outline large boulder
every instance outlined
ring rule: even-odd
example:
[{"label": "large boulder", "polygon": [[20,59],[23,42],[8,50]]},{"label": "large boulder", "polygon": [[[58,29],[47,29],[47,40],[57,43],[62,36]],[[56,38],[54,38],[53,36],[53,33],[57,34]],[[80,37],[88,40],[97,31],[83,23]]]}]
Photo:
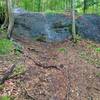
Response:
[{"label": "large boulder", "polygon": [[[46,41],[61,41],[69,37],[70,35],[70,34],[68,30],[66,25],[68,25],[69,24],[71,20],[68,18],[64,16],[66,15],[58,14],[51,14],[37,13],[27,12],[23,11],[25,12],[18,10],[17,9],[14,13],[15,20],[15,24],[13,32],[17,35],[24,37],[27,37],[35,39],[33,38],[35,37],[39,37],[37,36],[41,37],[41,36],[45,37]],[[59,24],[59,26],[55,26],[58,24]]]},{"label": "large boulder", "polygon": [[50,31],[51,29],[50,37],[51,35],[51,40],[56,41],[61,41],[67,39],[71,36],[69,29],[69,25],[71,22],[71,18],[63,14],[46,14],[47,21],[49,26]]},{"label": "large boulder", "polygon": [[100,16],[99,15],[95,15],[91,14],[93,15],[84,15],[80,17],[77,19],[77,23],[78,31],[83,38],[85,38],[96,41],[96,42],[100,42]]},{"label": "large boulder", "polygon": [[[71,33],[69,25],[70,27],[71,23],[71,19],[70,17],[63,14],[57,14],[47,13],[49,14],[43,13],[34,13],[25,11],[20,9],[16,9],[15,11],[14,9],[15,24],[13,32],[17,35],[23,37],[27,37],[33,39],[36,37],[42,38],[46,40],[47,41],[62,41],[71,37]],[[90,39],[96,41],[96,42],[100,42],[100,16],[94,15],[85,15],[78,17],[76,21],[77,29],[78,33],[84,38]]]}]

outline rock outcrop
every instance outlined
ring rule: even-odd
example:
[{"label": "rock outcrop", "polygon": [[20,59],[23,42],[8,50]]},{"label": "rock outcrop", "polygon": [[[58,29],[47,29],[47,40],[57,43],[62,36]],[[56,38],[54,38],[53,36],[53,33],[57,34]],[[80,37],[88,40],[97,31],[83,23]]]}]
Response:
[{"label": "rock outcrop", "polygon": [[[71,37],[71,31],[70,33],[69,25],[71,25],[71,18],[69,16],[62,14],[57,14],[47,13],[49,14],[43,13],[35,13],[29,12],[22,10],[18,9],[14,11],[15,20],[15,24],[13,32],[17,35],[18,35],[22,37],[28,37],[32,39],[37,39],[36,37],[45,39],[45,41],[62,41]],[[96,41],[96,42],[100,42],[100,16],[98,15],[85,15],[78,17],[76,21],[77,29],[78,33],[84,38],[90,39]]]}]

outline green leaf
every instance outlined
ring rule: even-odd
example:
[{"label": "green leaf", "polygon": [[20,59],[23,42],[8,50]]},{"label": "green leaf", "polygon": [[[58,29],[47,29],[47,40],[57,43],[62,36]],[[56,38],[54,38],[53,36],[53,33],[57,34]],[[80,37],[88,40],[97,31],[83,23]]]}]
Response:
[{"label": "green leaf", "polygon": [[2,96],[1,98],[0,96],[0,100],[11,100],[9,96]]},{"label": "green leaf", "polygon": [[96,48],[95,51],[100,53],[100,48]]},{"label": "green leaf", "polygon": [[0,39],[0,54],[7,54],[11,52],[14,48],[13,42],[7,39]]}]

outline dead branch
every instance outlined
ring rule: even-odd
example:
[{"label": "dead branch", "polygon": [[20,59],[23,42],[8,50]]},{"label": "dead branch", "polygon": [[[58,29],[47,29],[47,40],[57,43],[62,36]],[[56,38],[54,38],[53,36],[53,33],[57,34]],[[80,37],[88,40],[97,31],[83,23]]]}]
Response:
[{"label": "dead branch", "polygon": [[16,66],[16,64],[13,64],[9,70],[5,72],[4,76],[1,78],[0,79],[0,84],[4,84],[4,83],[9,77],[13,72]]}]

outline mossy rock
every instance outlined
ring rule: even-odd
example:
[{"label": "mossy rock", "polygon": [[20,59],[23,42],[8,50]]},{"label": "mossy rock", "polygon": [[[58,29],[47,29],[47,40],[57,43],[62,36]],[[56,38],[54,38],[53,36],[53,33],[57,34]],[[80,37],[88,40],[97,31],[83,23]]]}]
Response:
[{"label": "mossy rock", "polygon": [[46,41],[46,36],[42,35],[37,35],[39,36],[34,36],[33,39],[33,41],[37,41],[44,42]]}]

